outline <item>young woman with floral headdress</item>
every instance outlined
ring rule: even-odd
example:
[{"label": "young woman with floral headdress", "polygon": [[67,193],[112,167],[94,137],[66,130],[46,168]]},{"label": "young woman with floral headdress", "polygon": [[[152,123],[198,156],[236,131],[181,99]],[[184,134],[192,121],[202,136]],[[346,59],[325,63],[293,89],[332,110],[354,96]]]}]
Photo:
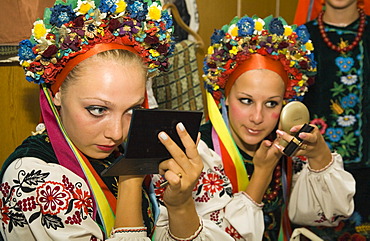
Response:
[{"label": "young woman with floral headdress", "polygon": [[[167,58],[172,52],[171,36],[172,32],[172,21],[168,12],[162,9],[158,1],[144,0],[57,0],[54,6],[45,10],[44,19],[35,21],[31,38],[20,42],[19,57],[20,63],[25,68],[26,80],[40,84],[40,102],[42,121],[32,136],[26,139],[5,162],[1,171],[1,234],[7,240],[147,240],[153,233],[157,210],[152,203],[149,181],[141,176],[101,177],[100,172],[110,164],[121,151],[121,144],[126,138],[133,108],[146,107],[145,85],[147,74],[166,70],[168,66]],[[193,150],[193,157],[197,158],[196,146],[180,123],[177,130],[187,150]],[[175,160],[181,153],[183,162],[186,155],[168,140],[163,142],[174,155]],[[199,161],[195,169],[201,171],[203,164]]]},{"label": "young woman with floral headdress", "polygon": [[[350,216],[353,210],[353,197],[355,190],[355,182],[352,176],[344,170],[341,156],[330,151],[316,125],[312,132],[298,135],[303,141],[293,158],[287,158],[283,153],[284,146],[279,145],[281,138],[288,142],[294,137],[283,131],[276,128],[283,105],[292,100],[302,100],[304,94],[315,73],[315,63],[311,53],[312,45],[305,27],[290,26],[281,18],[268,17],[264,19],[246,16],[234,18],[231,23],[214,32],[204,63],[204,78],[206,86],[209,120],[201,129],[202,136],[197,148],[205,166],[196,185],[188,194],[187,202],[191,197],[200,218],[192,236],[177,236],[171,233],[173,228],[168,227],[169,232],[163,232],[168,225],[167,214],[171,217],[172,207],[165,195],[172,191],[171,186],[161,187],[162,177],[154,177],[154,181],[157,197],[162,205],[156,233],[157,241],[169,236],[174,240],[289,240],[291,232],[290,221],[300,225],[318,225],[335,226],[341,220]],[[160,166],[164,172],[183,173],[182,163],[165,161]],[[302,126],[293,126],[290,132],[297,132]]]}]

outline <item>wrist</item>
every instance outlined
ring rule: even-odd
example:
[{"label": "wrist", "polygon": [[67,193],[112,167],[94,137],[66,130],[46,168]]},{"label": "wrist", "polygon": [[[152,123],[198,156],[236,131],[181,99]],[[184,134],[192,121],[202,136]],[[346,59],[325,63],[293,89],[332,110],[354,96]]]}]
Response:
[{"label": "wrist", "polygon": [[188,199],[180,204],[175,205],[169,204],[165,201],[165,205],[169,212],[170,213],[174,214],[181,215],[188,213],[190,211],[195,210],[195,206],[194,201],[191,196],[191,198]]}]

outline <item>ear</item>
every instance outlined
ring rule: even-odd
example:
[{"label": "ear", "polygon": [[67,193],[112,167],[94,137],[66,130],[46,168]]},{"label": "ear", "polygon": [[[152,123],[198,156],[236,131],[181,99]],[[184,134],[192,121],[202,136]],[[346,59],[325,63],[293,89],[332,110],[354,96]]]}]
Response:
[{"label": "ear", "polygon": [[59,89],[58,91],[55,95],[53,99],[53,102],[55,106],[61,106],[61,94]]}]

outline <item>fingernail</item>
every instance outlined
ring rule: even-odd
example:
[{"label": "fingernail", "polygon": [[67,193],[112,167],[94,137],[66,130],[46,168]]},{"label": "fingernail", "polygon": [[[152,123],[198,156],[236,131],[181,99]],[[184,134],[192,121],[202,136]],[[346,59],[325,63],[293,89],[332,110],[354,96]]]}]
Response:
[{"label": "fingernail", "polygon": [[279,147],[279,145],[275,143],[274,146],[280,150],[282,149],[280,145]]},{"label": "fingernail", "polygon": [[276,133],[280,136],[284,135],[284,132],[278,129],[277,131],[276,129]]},{"label": "fingernail", "polygon": [[164,132],[160,132],[159,135],[159,137],[163,140],[167,140],[168,138],[168,137]]},{"label": "fingernail", "polygon": [[303,132],[299,134],[299,137],[303,139],[307,136],[306,133]]},{"label": "fingernail", "polygon": [[182,122],[180,122],[177,124],[179,129],[182,131],[186,130],[185,129],[185,128]]}]

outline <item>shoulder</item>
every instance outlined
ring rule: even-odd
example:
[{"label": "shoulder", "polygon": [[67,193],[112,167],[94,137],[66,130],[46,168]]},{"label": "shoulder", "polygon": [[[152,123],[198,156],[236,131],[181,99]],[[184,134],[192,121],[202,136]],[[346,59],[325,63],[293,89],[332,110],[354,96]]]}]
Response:
[{"label": "shoulder", "polygon": [[202,125],[201,126],[199,130],[201,134],[201,139],[206,143],[209,148],[213,149],[212,132],[212,123],[209,121]]},{"label": "shoulder", "polygon": [[29,235],[37,233],[38,240],[46,239],[51,232],[54,235],[67,235],[63,232],[68,228],[74,229],[78,226],[82,228],[82,223],[86,224],[84,231],[88,227],[98,227],[91,217],[93,210],[93,200],[88,186],[82,178],[66,168],[58,164],[50,163],[35,157],[21,157],[11,162],[5,171],[1,183],[1,190],[0,194],[1,206],[3,213],[2,225],[4,226],[7,237],[12,237],[19,232],[27,232]]},{"label": "shoulder", "polygon": [[23,141],[21,145],[17,147],[14,151],[5,161],[1,169],[0,177],[0,181],[6,168],[17,159],[27,157],[34,157],[44,161],[48,163],[58,163],[57,159],[54,152],[48,136],[46,132],[44,132],[36,135],[30,136]]}]

